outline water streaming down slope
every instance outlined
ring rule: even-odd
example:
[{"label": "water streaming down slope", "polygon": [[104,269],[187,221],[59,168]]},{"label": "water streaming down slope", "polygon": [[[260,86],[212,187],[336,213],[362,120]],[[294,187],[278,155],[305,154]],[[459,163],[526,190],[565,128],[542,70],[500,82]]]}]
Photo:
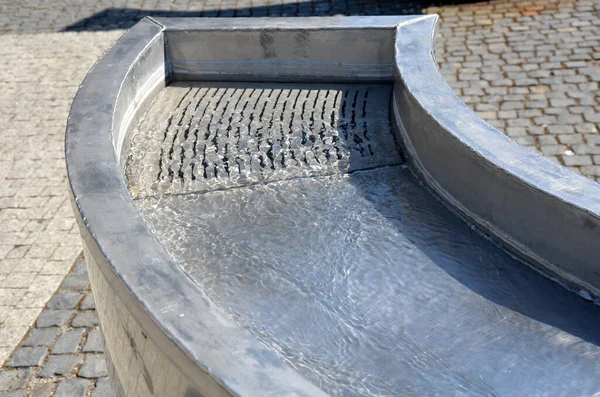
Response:
[{"label": "water streaming down slope", "polygon": [[137,129],[144,132],[134,134],[127,173],[130,189],[136,197],[206,191],[318,175],[326,175],[401,163],[390,129],[388,112],[391,87],[386,85],[318,85],[295,85],[221,83],[204,83],[193,86],[177,84],[166,89],[156,99],[151,110],[141,122]]},{"label": "water streaming down slope", "polygon": [[[290,362],[296,369],[332,395],[499,395],[592,395],[600,391],[600,309],[539,275],[484,240],[440,204],[410,174],[395,151],[387,113],[390,88],[385,86],[306,86],[288,85],[229,85],[223,96],[233,107],[224,106],[217,86],[166,88],[141,122],[132,144],[128,175],[139,198],[136,202],[161,243],[218,307]],[[250,98],[269,97],[304,98],[322,97],[323,105],[309,108],[328,110],[302,119],[281,103],[267,101],[261,122],[259,113],[251,119],[232,93],[254,88]],[[194,152],[203,145],[184,131],[208,132],[206,120],[221,112],[229,116],[213,131],[212,157],[200,165],[211,172],[193,179]],[[232,176],[231,158],[245,158],[253,163]],[[233,145],[227,133],[240,127],[240,134],[251,144]],[[291,151],[302,161],[267,164],[263,159],[291,158]],[[279,136],[279,145],[257,143],[260,137],[262,143]],[[369,99],[363,113],[358,94]],[[170,153],[184,152],[183,161]],[[342,155],[327,157],[325,149]],[[234,125],[237,118],[250,121]],[[354,133],[364,141],[355,143]],[[320,162],[310,163],[311,155]]]}]

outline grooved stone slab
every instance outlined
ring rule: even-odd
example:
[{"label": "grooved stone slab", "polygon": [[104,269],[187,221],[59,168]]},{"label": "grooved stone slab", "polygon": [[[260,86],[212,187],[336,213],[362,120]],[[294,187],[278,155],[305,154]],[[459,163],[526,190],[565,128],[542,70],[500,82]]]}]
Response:
[{"label": "grooved stone slab", "polygon": [[401,163],[392,135],[388,112],[391,92],[391,85],[298,84],[214,83],[174,84],[160,93],[134,133],[130,150],[130,160],[127,170],[132,195],[142,197],[171,193],[198,192],[294,178],[347,172]]}]

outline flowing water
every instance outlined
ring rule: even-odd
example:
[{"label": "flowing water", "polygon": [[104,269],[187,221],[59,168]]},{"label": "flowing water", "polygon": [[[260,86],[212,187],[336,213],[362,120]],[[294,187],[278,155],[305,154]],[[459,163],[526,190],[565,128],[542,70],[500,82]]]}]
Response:
[{"label": "flowing water", "polygon": [[388,117],[390,86],[194,84],[169,87],[162,92],[134,132],[127,173],[136,202],[160,242],[216,305],[326,392],[339,396],[374,395],[590,396],[600,392],[600,309],[538,274],[482,238],[432,197],[403,164],[396,150]]}]

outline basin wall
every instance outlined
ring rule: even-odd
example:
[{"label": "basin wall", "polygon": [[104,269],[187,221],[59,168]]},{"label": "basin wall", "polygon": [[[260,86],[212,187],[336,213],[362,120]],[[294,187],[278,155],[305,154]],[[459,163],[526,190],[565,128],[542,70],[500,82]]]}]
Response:
[{"label": "basin wall", "polygon": [[300,81],[393,81],[394,70],[393,47],[395,33],[393,29],[349,29],[341,30],[317,28],[313,29],[288,29],[284,30],[268,29],[254,30],[240,29],[235,31],[221,30],[195,31],[177,31],[167,32],[168,45],[167,50],[175,80],[209,80]]},{"label": "basin wall", "polygon": [[396,26],[415,17],[385,17],[363,17],[350,19],[342,17],[322,18],[280,19],[266,18],[249,20],[222,18],[212,21],[207,20],[191,29],[188,21],[184,19],[157,19],[158,23],[169,24],[165,33],[167,40],[167,52],[174,80],[208,80],[301,81],[305,82],[318,81],[336,82],[341,81],[394,81],[394,59],[393,50]]},{"label": "basin wall", "polygon": [[[199,396],[203,395],[230,396],[229,392],[197,366],[161,329],[120,278],[111,270],[108,259],[98,247],[86,228],[81,227],[85,255],[105,341],[107,362],[114,391],[117,396]],[[113,113],[112,126],[112,140],[116,156],[120,159],[119,166],[123,168],[128,142],[127,135],[130,125],[149,104],[152,97],[166,85],[168,77],[164,38],[160,28],[147,20],[146,30],[155,33],[146,40],[142,37],[132,37],[130,45],[141,49],[122,79]],[[121,57],[131,55],[118,53],[114,56],[121,62]]]},{"label": "basin wall", "polygon": [[445,82],[437,68],[432,51],[435,20],[427,19],[402,27],[398,32],[396,43],[396,80],[393,98],[393,110],[397,128],[396,132],[405,152],[410,158],[414,169],[441,198],[480,230],[539,270],[589,299],[600,297],[600,185],[524,148],[485,122],[463,103]]}]

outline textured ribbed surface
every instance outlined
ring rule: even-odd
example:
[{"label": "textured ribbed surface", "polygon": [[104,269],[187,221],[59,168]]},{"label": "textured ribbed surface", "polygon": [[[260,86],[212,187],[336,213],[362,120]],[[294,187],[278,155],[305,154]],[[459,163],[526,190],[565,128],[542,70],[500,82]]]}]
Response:
[{"label": "textured ribbed surface", "polygon": [[132,194],[136,197],[197,192],[307,176],[324,175],[402,163],[390,131],[389,106],[391,85],[333,85],[197,83],[191,86],[173,85],[162,91],[135,130],[129,153],[127,173]]}]

